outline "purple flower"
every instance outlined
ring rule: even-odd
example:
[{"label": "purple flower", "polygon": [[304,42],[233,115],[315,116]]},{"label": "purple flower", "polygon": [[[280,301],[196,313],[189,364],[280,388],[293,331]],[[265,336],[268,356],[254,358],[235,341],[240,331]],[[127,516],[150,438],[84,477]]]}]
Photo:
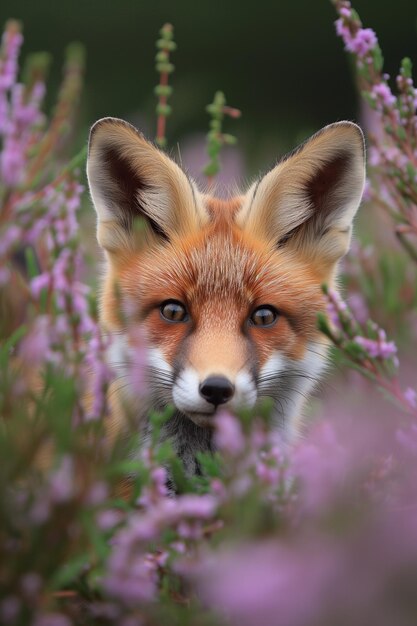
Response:
[{"label": "purple flower", "polygon": [[335,328],[340,329],[342,328],[340,318],[342,316],[346,317],[348,313],[348,308],[346,304],[342,299],[338,293],[333,289],[328,289],[328,292],[326,308],[330,321]]},{"label": "purple flower", "polygon": [[23,36],[20,32],[18,24],[14,21],[10,21],[3,35],[0,56],[0,91],[5,91],[11,88],[16,79],[18,67],[18,57],[23,40]]},{"label": "purple flower", "polygon": [[108,485],[104,482],[100,481],[93,484],[88,493],[86,497],[86,501],[92,506],[98,505],[102,503],[107,499],[108,495]]},{"label": "purple flower", "polygon": [[[91,322],[92,330],[92,335],[88,345],[86,357],[86,364],[90,370],[89,374],[92,380],[91,391],[92,391],[93,403],[87,415],[87,419],[96,419],[101,417],[106,413],[107,407],[107,389],[109,384],[112,379],[112,372],[106,362],[106,352],[110,342],[110,337],[104,338],[98,325]],[[84,310],[81,318],[85,325],[85,320],[91,320]],[[84,328],[84,332],[88,332],[89,328]],[[79,312],[81,307],[78,307]]]},{"label": "purple flower", "polygon": [[391,90],[387,84],[382,82],[372,86],[371,96],[372,95],[376,102],[378,110],[382,110],[384,108],[391,108],[395,105],[396,101],[396,97],[392,94]]},{"label": "purple flower", "polygon": [[10,224],[7,228],[2,231],[0,241],[0,257],[5,257],[15,245],[22,237],[22,230],[18,225],[14,224]]},{"label": "purple flower", "polygon": [[53,334],[51,331],[49,319],[47,315],[39,315],[35,319],[33,325],[23,339],[19,347],[19,354],[24,361],[33,365],[37,365],[49,359],[51,352],[51,344],[53,340]]},{"label": "purple flower", "polygon": [[293,626],[305,626],[310,623],[319,623],[320,612],[326,605],[327,589],[334,576],[338,573],[338,551],[322,545],[317,541],[316,545],[285,546],[273,541],[239,546],[236,550],[223,550],[217,554],[205,559],[191,571],[192,578],[197,581],[198,590],[206,604],[213,609],[222,613],[233,626],[253,626],[257,624],[287,624]]},{"label": "purple flower", "polygon": [[360,292],[356,292],[349,295],[349,306],[356,320],[361,324],[365,324],[369,318],[369,310],[364,297]]},{"label": "purple flower", "polygon": [[378,41],[375,32],[369,28],[364,29],[360,28],[352,30],[348,21],[351,17],[351,10],[346,8],[340,11],[341,16],[335,23],[337,33],[343,40],[347,51],[357,55],[362,60],[371,50],[377,46]]},{"label": "purple flower", "polygon": [[63,457],[60,464],[56,470],[52,472],[49,481],[49,495],[53,503],[62,503],[66,502],[72,498],[74,494],[75,485],[74,480],[74,472],[73,459],[68,455]]},{"label": "purple flower", "polygon": [[51,278],[50,274],[45,272],[46,273],[41,274],[37,276],[32,279],[30,285],[32,294],[35,298],[39,298],[40,295],[43,289],[48,289],[51,283]]},{"label": "purple flower", "polygon": [[121,511],[114,509],[107,509],[99,512],[96,517],[97,524],[99,528],[103,531],[107,531],[111,530],[121,522],[123,518],[123,515]]},{"label": "purple flower", "polygon": [[413,389],[409,387],[404,391],[403,395],[407,402],[410,408],[413,409],[417,408],[417,392]]},{"label": "purple flower", "polygon": [[215,420],[215,430],[214,441],[217,448],[222,452],[235,456],[239,454],[243,451],[245,445],[245,441],[240,423],[237,418],[226,411],[220,411]]},{"label": "purple flower", "polygon": [[29,572],[23,575],[20,581],[20,586],[24,594],[29,598],[35,598],[42,588],[42,579],[37,572]]},{"label": "purple flower", "polygon": [[62,613],[42,613],[37,616],[33,622],[33,626],[72,626],[73,622],[66,616]]},{"label": "purple flower", "polygon": [[361,59],[365,57],[377,44],[377,38],[374,31],[369,28],[365,29],[359,29],[355,36],[345,38],[346,50],[355,54]]},{"label": "purple flower", "polygon": [[374,358],[389,359],[395,356],[397,352],[397,347],[393,341],[387,342],[385,331],[379,328],[378,333],[378,339],[371,339],[366,337],[358,336],[354,337],[355,343],[362,347],[364,351],[368,353],[370,357]]},{"label": "purple flower", "polygon": [[20,612],[21,606],[20,600],[15,596],[8,596],[1,600],[0,601],[0,614],[2,621],[5,625],[10,624],[15,624],[18,616]]}]

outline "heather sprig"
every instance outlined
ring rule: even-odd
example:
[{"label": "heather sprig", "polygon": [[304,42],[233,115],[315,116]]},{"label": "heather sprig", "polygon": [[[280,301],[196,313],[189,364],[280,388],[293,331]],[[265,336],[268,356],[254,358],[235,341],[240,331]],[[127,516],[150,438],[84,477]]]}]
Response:
[{"label": "heather sprig", "polygon": [[403,390],[398,379],[399,360],[397,354],[398,350],[395,342],[387,340],[385,331],[372,321],[368,319],[365,323],[359,323],[346,303],[335,290],[323,285],[323,291],[327,300],[327,315],[320,313],[318,317],[318,327],[332,342],[346,358],[348,363],[355,369],[374,382],[385,391],[408,413],[417,417],[417,413],[412,389]]},{"label": "heather sprig", "polygon": [[[345,290],[347,294],[347,302],[355,317],[361,324],[365,324],[368,318],[374,319],[390,334],[396,334],[399,340],[409,340],[413,337],[414,321],[417,317],[417,295],[416,268],[403,253],[401,249],[394,249],[371,243],[363,244],[354,239],[351,244],[351,249],[343,261],[341,271]],[[404,319],[408,319],[408,323],[404,325]]]},{"label": "heather sprig", "polygon": [[[110,377],[103,360],[107,341],[100,337],[96,316],[91,311],[88,286],[82,282],[84,255],[79,239],[77,214],[84,189],[79,182],[80,172],[77,168],[85,157],[85,152],[60,166],[56,152],[70,129],[68,125],[74,115],[82,84],[83,50],[78,44],[70,47],[64,72],[64,78],[52,120],[48,120],[41,110],[45,89],[44,81],[48,64],[48,55],[38,54],[29,58],[23,75],[25,82],[19,83],[18,54],[22,39],[19,25],[14,21],[7,25],[2,44],[0,72],[4,75],[2,96],[5,105],[2,110],[0,161],[1,165],[0,180],[2,187],[2,208],[0,216],[0,283],[3,287],[3,301],[18,299],[19,307],[29,302],[30,308],[25,336],[16,349],[24,362],[31,362],[40,368],[49,364],[63,368],[80,382],[84,379],[80,372],[94,366],[94,393],[91,407],[87,408],[81,400],[86,386],[80,385],[76,411],[79,417],[86,415],[98,417],[106,411],[104,396]],[[15,328],[17,320],[2,320],[1,332],[6,335]],[[16,266],[15,259],[18,254],[25,255],[25,271]]]},{"label": "heather sprig", "polygon": [[210,159],[203,171],[207,178],[210,187],[213,183],[214,179],[220,170],[220,153],[223,145],[235,145],[237,141],[236,137],[232,135],[223,132],[223,124],[225,115],[235,119],[241,117],[241,111],[235,108],[226,105],[226,100],[223,92],[217,91],[214,96],[213,102],[205,107],[211,118],[210,125],[210,129],[207,135],[207,153]]},{"label": "heather sprig", "polygon": [[158,103],[156,108],[157,118],[157,122],[156,143],[162,148],[166,147],[166,118],[171,115],[172,110],[167,101],[172,94],[172,88],[169,84],[169,75],[174,71],[175,67],[170,61],[170,54],[176,50],[176,44],[174,40],[174,30],[172,25],[168,23],[160,29],[160,37],[155,44],[158,50],[156,57],[156,70],[160,76],[159,84],[155,87],[154,92],[158,99]]},{"label": "heather sprig", "polygon": [[372,121],[369,137],[371,145],[369,163],[371,167],[371,175],[367,192],[368,199],[384,209],[393,218],[395,235],[415,262],[417,259],[417,250],[415,240],[417,233],[417,118],[416,112],[417,93],[412,76],[412,63],[408,57],[403,60],[396,80],[397,96],[393,93],[389,83],[389,77],[383,70],[383,57],[375,32],[368,28],[363,28],[360,18],[348,0],[332,0],[339,16],[336,25],[337,34],[344,40],[346,50],[354,56],[360,90],[370,109]]},{"label": "heather sprig", "polygon": [[25,83],[18,83],[18,53],[23,40],[18,23],[12,21],[6,29],[2,44],[0,72],[4,73],[0,94],[0,137],[2,144],[0,159],[0,192],[3,198],[2,219],[10,217],[10,213],[24,192],[39,188],[56,175],[57,160],[51,160],[51,155],[61,146],[71,130],[71,123],[78,101],[82,85],[82,78],[84,63],[84,52],[81,45],[74,44],[68,48],[63,81],[55,111],[48,125],[41,109],[45,92],[45,79],[48,63],[48,56],[40,53],[29,59],[24,73]]}]

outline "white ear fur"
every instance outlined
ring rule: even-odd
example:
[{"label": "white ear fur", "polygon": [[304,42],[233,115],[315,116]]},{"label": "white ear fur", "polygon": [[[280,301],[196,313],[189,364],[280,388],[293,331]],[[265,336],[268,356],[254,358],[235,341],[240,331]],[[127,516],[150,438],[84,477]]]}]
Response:
[{"label": "white ear fur", "polygon": [[240,225],[255,235],[271,240],[277,245],[287,245],[302,252],[322,258],[325,263],[334,263],[347,252],[349,246],[353,219],[361,201],[365,180],[365,155],[363,133],[356,124],[349,122],[339,122],[325,127],[282,161],[249,190],[237,220]]},{"label": "white ear fur", "polygon": [[157,241],[168,240],[175,234],[180,235],[195,228],[207,218],[192,183],[178,166],[166,155],[149,142],[130,124],[115,118],[103,118],[94,124],[90,133],[87,173],[91,194],[98,218],[97,234],[100,245],[110,252],[117,252],[121,249],[133,249],[137,242],[134,225],[135,218],[144,218],[148,238]]}]

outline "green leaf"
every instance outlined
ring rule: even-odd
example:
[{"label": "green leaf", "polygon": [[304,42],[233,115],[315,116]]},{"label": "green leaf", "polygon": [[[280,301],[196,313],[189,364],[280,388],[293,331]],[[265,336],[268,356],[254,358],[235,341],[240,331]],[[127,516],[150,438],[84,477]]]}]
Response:
[{"label": "green leaf", "polygon": [[211,163],[207,164],[203,170],[203,172],[206,176],[211,177],[216,175],[220,170],[220,165],[218,161],[212,161]]},{"label": "green leaf", "polygon": [[358,360],[362,360],[364,357],[368,357],[368,355],[366,351],[359,345],[353,341],[347,341],[344,345],[344,352],[353,358]]},{"label": "green leaf", "polygon": [[236,145],[237,141],[237,138],[234,136],[230,134],[223,134],[222,137],[224,142],[229,145]]},{"label": "green leaf", "polygon": [[372,55],[375,69],[380,73],[382,71],[383,67],[384,61],[381,49],[378,44],[372,49]]},{"label": "green leaf", "polygon": [[168,116],[171,114],[172,110],[171,106],[167,104],[159,104],[161,103],[157,104],[156,111],[158,115],[167,116]]},{"label": "green leaf", "polygon": [[131,474],[135,474],[143,470],[143,465],[140,461],[134,460],[125,459],[111,465],[106,472],[108,477],[121,476],[125,476]]},{"label": "green leaf", "polygon": [[170,459],[168,464],[170,469],[177,493],[186,493],[193,492],[193,484],[191,480],[187,477],[185,470],[184,465],[181,459],[177,456],[173,455]]},{"label": "green leaf", "polygon": [[23,325],[14,331],[10,337],[4,341],[4,343],[0,346],[0,350],[2,354],[9,356],[10,351],[17,345],[27,332],[27,327]]},{"label": "green leaf", "polygon": [[69,562],[60,567],[54,576],[52,580],[52,585],[53,589],[59,589],[73,583],[76,578],[80,575],[88,563],[88,559],[87,555],[83,554],[76,557]]},{"label": "green leaf", "polygon": [[327,316],[322,312],[318,312],[317,315],[317,327],[321,332],[330,337],[332,333],[330,327]]},{"label": "green leaf", "polygon": [[154,89],[154,93],[158,96],[165,96],[167,97],[171,95],[173,91],[172,87],[168,85],[157,85]]},{"label": "green leaf", "polygon": [[218,453],[214,454],[202,452],[197,452],[196,458],[200,465],[203,473],[210,478],[215,478],[220,477],[222,473],[221,466],[221,457]]},{"label": "green leaf", "polygon": [[407,137],[406,131],[403,126],[398,126],[396,130],[398,131],[396,133],[398,138],[402,141],[406,141]]},{"label": "green leaf", "polygon": [[412,74],[413,66],[411,59],[408,57],[406,57],[402,60],[401,65],[401,71],[402,75],[406,78],[412,78]]}]

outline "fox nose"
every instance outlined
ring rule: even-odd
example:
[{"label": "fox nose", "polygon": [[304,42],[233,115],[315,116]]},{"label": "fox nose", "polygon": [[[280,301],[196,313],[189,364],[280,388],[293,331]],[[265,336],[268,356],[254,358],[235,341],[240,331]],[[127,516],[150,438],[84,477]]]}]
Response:
[{"label": "fox nose", "polygon": [[234,394],[234,386],[225,376],[209,376],[200,384],[199,389],[200,395],[210,403],[216,406],[226,403]]}]

